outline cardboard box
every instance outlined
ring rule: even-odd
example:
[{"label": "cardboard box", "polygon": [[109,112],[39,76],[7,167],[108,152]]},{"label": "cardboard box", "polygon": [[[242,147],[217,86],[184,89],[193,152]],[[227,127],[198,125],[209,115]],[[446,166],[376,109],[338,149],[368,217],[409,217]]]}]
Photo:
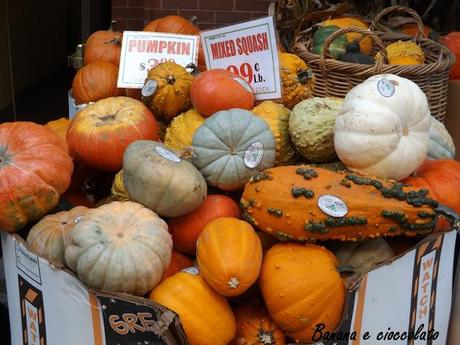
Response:
[{"label": "cardboard box", "polygon": [[[95,345],[188,344],[175,314],[145,299],[119,294],[104,294],[88,289],[68,271],[53,267],[50,263],[27,250],[22,239],[15,235],[2,233],[1,237],[3,250],[13,345],[25,344],[30,345]],[[348,295],[342,321],[336,332],[336,340],[331,340],[324,332],[316,344],[327,345],[373,345],[408,344],[445,345],[448,335],[448,328],[451,311],[454,261],[455,256],[456,230],[446,233],[434,234],[424,239],[413,249],[389,263],[384,264],[368,273],[353,283]],[[410,342],[406,340],[383,340],[396,332],[416,332],[421,326],[420,335],[432,330],[437,332],[436,339]],[[448,345],[460,345],[458,341]],[[369,338],[364,340],[367,331]]]},{"label": "cardboard box", "polygon": [[27,250],[24,241],[18,236],[1,231],[1,238],[8,299],[12,345],[158,345],[184,345],[188,344],[177,315],[164,307],[147,299],[139,298],[130,295],[101,293],[87,288],[70,272],[54,267],[49,262]]}]

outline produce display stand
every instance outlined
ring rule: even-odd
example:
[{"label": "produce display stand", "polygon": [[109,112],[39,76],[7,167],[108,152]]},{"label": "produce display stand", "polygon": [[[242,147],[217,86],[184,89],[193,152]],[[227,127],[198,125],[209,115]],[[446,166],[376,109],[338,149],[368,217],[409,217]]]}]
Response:
[{"label": "produce display stand", "polygon": [[[459,150],[460,144],[459,83],[451,77],[459,53],[426,37],[424,23],[415,10],[398,6],[386,8],[370,20],[357,17],[346,4],[309,14],[299,21],[279,19],[292,7],[271,4],[268,17],[205,32],[180,16],[167,16],[148,23],[142,32],[127,34],[110,30],[93,33],[77,50],[73,63],[77,73],[68,95],[69,116],[40,126],[32,122],[0,123],[0,173],[24,175],[7,183],[11,191],[0,188],[4,210],[0,209],[0,230],[12,345],[294,345],[374,345],[379,344],[460,345],[460,265],[459,261],[460,199],[455,191],[460,184]],[[380,21],[397,13],[409,15],[416,26],[416,36],[394,31],[384,32]],[[408,63],[395,63],[392,44],[409,43],[415,52],[399,49],[396,57],[413,59]],[[363,61],[361,42],[370,38],[369,50]],[[317,33],[325,27],[332,31],[323,39]],[[158,52],[145,63],[140,54]],[[275,32],[276,27],[291,32],[288,36]],[[174,61],[174,54],[180,54],[186,63]],[[227,69],[205,69],[214,63]],[[304,31],[304,19],[313,21]],[[125,70],[125,61],[136,61]],[[291,47],[282,46],[290,36]],[[278,96],[268,101],[264,94]],[[359,24],[345,23],[351,18]]]}]

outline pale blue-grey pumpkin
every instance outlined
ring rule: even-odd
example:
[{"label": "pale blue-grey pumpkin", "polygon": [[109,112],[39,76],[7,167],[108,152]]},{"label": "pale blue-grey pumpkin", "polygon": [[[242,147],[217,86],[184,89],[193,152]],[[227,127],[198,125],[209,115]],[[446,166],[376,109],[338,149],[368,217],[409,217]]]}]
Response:
[{"label": "pale blue-grey pumpkin", "polygon": [[430,159],[455,159],[455,146],[452,138],[448,132],[445,126],[439,121],[432,116],[431,123],[429,134],[429,142],[427,156]]},{"label": "pale blue-grey pumpkin", "polygon": [[232,109],[217,112],[206,120],[195,133],[192,140],[193,162],[203,175],[209,185],[215,186],[223,190],[235,190],[244,186],[253,174],[268,168],[273,167],[275,159],[275,140],[270,128],[265,121],[246,110],[240,109]]}]

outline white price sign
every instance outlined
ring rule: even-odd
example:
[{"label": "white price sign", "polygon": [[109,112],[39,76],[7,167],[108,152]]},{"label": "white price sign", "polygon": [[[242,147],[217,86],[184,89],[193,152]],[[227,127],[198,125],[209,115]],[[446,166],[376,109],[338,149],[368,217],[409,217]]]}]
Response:
[{"label": "white price sign", "polygon": [[248,82],[254,91],[256,99],[260,100],[281,98],[281,87],[279,63],[275,29],[273,17],[270,16],[217,29],[205,31],[201,33],[201,39],[203,44],[206,63],[208,69],[226,69],[243,78]]},{"label": "white price sign", "polygon": [[189,63],[197,64],[199,41],[199,37],[191,35],[180,35],[163,33],[149,32],[125,31],[123,35],[120,64],[117,85],[120,88],[142,88],[146,79],[148,70],[163,62],[172,61],[185,67]]}]

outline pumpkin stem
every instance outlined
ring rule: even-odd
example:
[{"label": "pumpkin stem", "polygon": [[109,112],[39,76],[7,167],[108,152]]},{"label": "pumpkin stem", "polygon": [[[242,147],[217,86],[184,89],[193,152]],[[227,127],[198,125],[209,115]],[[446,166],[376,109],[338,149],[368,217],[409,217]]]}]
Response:
[{"label": "pumpkin stem", "polygon": [[171,85],[174,85],[175,81],[176,81],[173,75],[169,75],[167,78],[167,83]]},{"label": "pumpkin stem", "polygon": [[267,332],[263,330],[260,330],[258,334],[259,342],[262,344],[266,345],[270,345],[275,343],[274,340],[273,333],[270,331]]},{"label": "pumpkin stem", "polygon": [[237,287],[239,284],[239,282],[237,278],[235,277],[231,277],[227,284],[228,284],[229,288],[233,289],[237,288]]},{"label": "pumpkin stem", "polygon": [[198,19],[197,16],[194,15],[189,18],[189,22],[193,24],[194,25],[198,25],[196,24]]},{"label": "pumpkin stem", "polygon": [[297,76],[299,83],[304,84],[305,84],[312,78],[313,74],[311,70],[311,69],[308,68],[307,70],[302,70],[298,72]]},{"label": "pumpkin stem", "polygon": [[197,66],[193,63],[190,63],[185,66],[186,71],[192,75],[195,76],[199,74],[199,70]]},{"label": "pumpkin stem", "polygon": [[113,32],[114,31],[113,28],[117,21],[116,20],[112,20],[110,25],[107,31]]},{"label": "pumpkin stem", "polygon": [[337,267],[337,271],[340,273],[354,273],[355,271],[353,267],[349,265],[340,265]]},{"label": "pumpkin stem", "polygon": [[187,159],[191,157],[192,157],[192,149],[191,147],[187,147],[175,154],[180,158],[183,159]]}]

